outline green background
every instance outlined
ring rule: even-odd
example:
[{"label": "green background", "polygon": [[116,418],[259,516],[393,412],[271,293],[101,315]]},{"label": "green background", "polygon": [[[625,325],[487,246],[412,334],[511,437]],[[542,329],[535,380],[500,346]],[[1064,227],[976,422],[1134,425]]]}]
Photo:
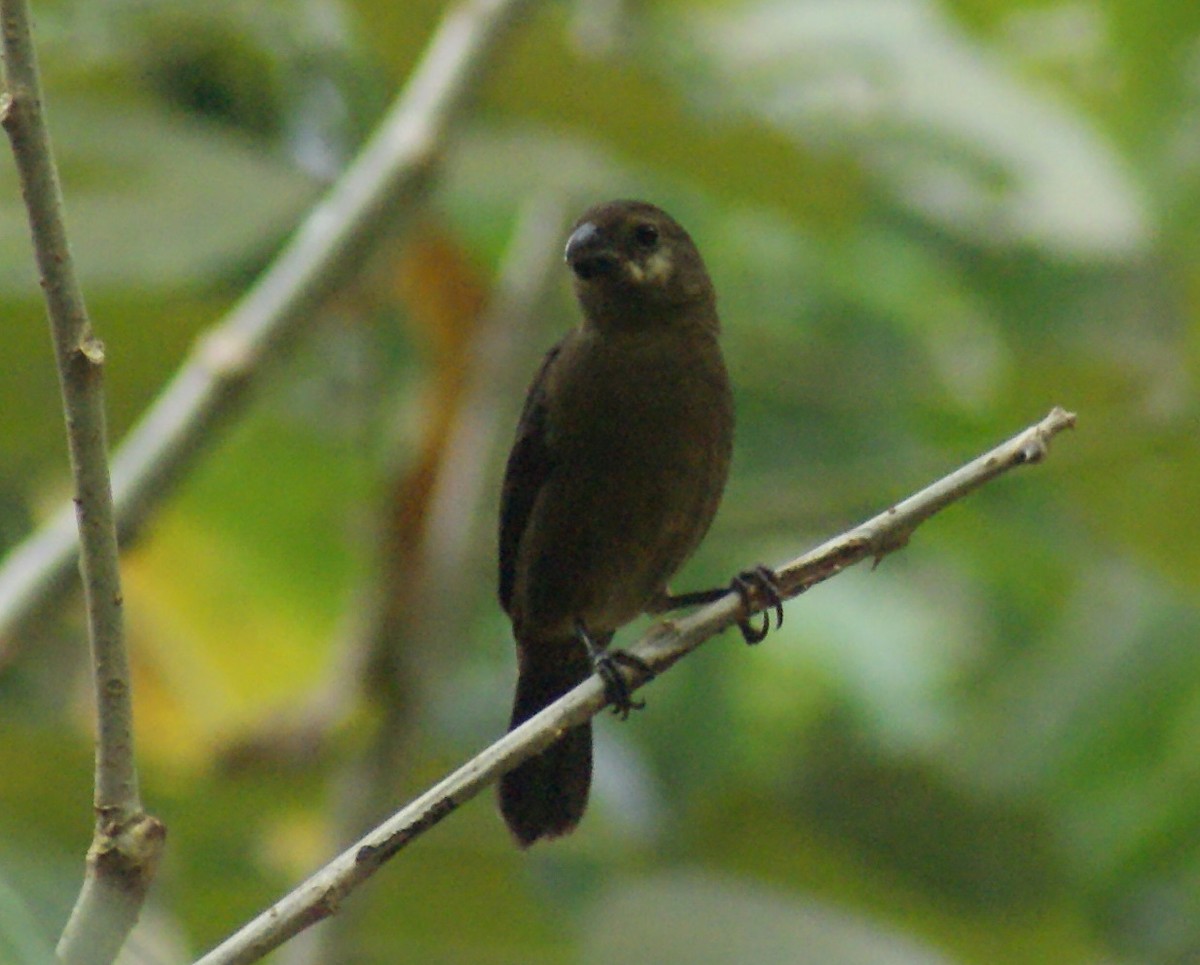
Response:
[{"label": "green background", "polygon": [[[494,601],[494,513],[508,435],[535,359],[574,318],[562,269],[543,308],[520,326],[493,431],[475,459],[486,475],[479,504],[458,507],[472,534],[449,585],[427,594],[422,476],[453,423],[472,311],[485,301],[522,211],[551,195],[573,211],[608,196],[641,196],[667,207],[697,239],[717,284],[740,421],[733,477],[712,534],[675,586],[708,586],[753,563],[780,563],[901,498],[1063,404],[1080,418],[1042,466],[1007,476],[932,520],[876,570],[854,569],[789,605],[785,627],[753,651],[727,633],[648,688],[644,713],[598,724],[598,775],[590,813],[572,838],[517,853],[487,797],[474,801],[416,843],[349,900],[334,926],[275,961],[510,963],[1185,963],[1200,960],[1200,538],[1197,380],[1200,345],[1200,6],[1192,0],[1035,3],[1012,0],[709,0],[703,2],[535,4],[507,39],[461,123],[415,229],[382,242],[368,269],[282,350],[247,406],[218,434],[126,553],[124,570],[144,798],[169,827],[168,850],[130,960],[174,962],[206,950],[316,867],[359,826],[401,804],[502,733],[514,674],[508,628]],[[442,11],[430,1],[79,2],[37,3],[38,42],[75,253],[107,359],[112,436],[119,439],[205,332],[249,285],[368,133],[417,60]],[[73,902],[91,829],[89,689],[77,600],[0,644],[0,961],[38,962]],[[51,356],[11,160],[0,160],[0,550],[14,545],[66,496],[65,452]],[[363,627],[388,618],[392,647],[361,666]]]}]

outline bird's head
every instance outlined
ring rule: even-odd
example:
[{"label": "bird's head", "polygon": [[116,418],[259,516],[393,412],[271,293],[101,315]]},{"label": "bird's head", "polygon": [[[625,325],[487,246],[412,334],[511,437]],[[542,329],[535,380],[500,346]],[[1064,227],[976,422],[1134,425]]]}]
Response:
[{"label": "bird's head", "polygon": [[646,202],[621,200],[603,203],[586,211],[573,228],[566,246],[566,261],[574,275],[574,288],[588,320],[602,328],[636,326],[667,314],[707,312],[715,322],[714,292],[702,258],[687,232],[664,211]]}]

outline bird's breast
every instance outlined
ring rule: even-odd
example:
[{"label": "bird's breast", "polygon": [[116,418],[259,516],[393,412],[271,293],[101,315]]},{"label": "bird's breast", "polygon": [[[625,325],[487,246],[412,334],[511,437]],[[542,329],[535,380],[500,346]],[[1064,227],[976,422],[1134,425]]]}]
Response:
[{"label": "bird's breast", "polygon": [[732,440],[732,407],[727,378],[715,338],[673,340],[662,336],[651,339],[631,339],[612,344],[602,339],[568,346],[548,389],[547,440],[553,454],[554,471],[542,490],[523,541],[530,614],[548,622],[579,618],[596,630],[614,629],[640,613],[700,542],[715,513],[728,470]]}]

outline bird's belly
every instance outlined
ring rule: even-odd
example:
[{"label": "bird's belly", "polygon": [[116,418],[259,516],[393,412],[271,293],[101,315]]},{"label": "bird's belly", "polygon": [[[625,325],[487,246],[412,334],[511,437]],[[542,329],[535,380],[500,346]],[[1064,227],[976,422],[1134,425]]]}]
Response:
[{"label": "bird's belly", "polygon": [[523,625],[538,632],[569,633],[577,619],[596,634],[613,630],[637,616],[696,547],[710,524],[724,481],[727,459],[718,440],[715,445],[684,445],[671,439],[671,426],[653,439],[638,439],[635,432],[614,432],[586,441],[587,458],[567,460],[542,491],[521,544],[525,578],[517,588]]}]

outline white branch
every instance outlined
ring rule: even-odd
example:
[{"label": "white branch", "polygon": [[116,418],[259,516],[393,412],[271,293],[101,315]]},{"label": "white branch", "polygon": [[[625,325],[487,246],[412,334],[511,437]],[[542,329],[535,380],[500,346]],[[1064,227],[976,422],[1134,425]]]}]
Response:
[{"label": "white branch", "polygon": [[[552,744],[565,730],[583,723],[604,708],[607,702],[604,685],[595,675],[505,736],[384,822],[196,963],[200,965],[244,965],[257,960],[305,928],[335,913],[345,897],[405,846],[515,766]],[[905,545],[913,530],[936,512],[999,475],[1015,467],[1041,461],[1053,436],[1074,425],[1075,416],[1056,407],[1045,419],[972,462],[870,520],[775,570],[783,597],[790,598],[863,559],[882,556]],[[744,616],[739,596],[732,593],[686,616],[659,623],[628,651],[641,659],[657,674]],[[639,687],[649,679],[640,672],[621,665],[631,689]],[[755,610],[767,605],[766,599],[755,601]]]}]

